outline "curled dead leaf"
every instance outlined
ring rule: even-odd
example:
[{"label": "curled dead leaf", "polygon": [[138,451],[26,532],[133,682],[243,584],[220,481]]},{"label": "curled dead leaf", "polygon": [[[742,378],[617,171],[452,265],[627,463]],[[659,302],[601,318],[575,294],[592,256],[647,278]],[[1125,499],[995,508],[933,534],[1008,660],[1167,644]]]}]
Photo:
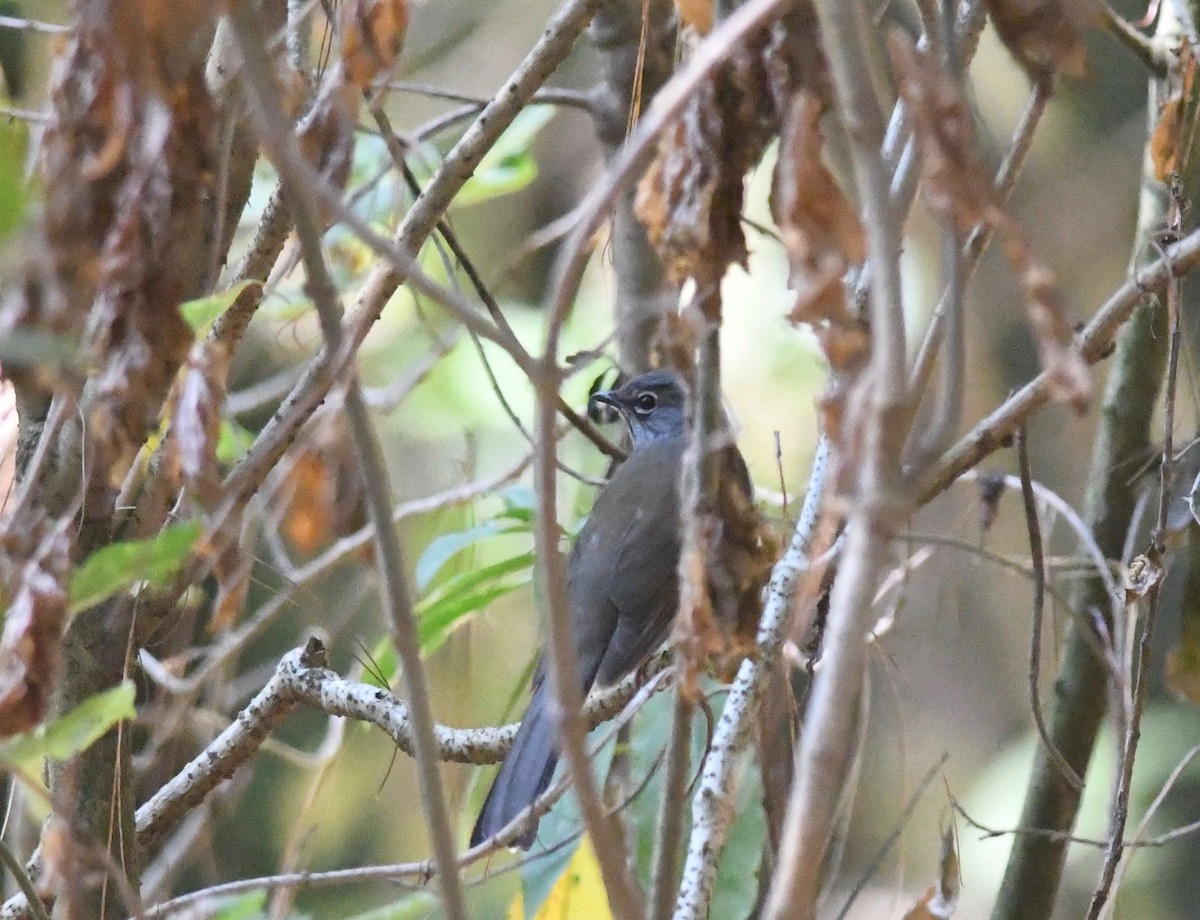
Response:
[{"label": "curled dead leaf", "polygon": [[1099,21],[1099,11],[1096,0],[986,0],[985,5],[997,33],[1011,54],[1033,79],[1045,79],[1057,72],[1074,77],[1084,76],[1087,64],[1087,56],[1083,38],[1083,30]]},{"label": "curled dead leaf", "polygon": [[908,108],[917,145],[920,152],[924,195],[932,211],[952,218],[959,229],[966,232],[979,223],[999,224],[1004,221],[1004,211],[977,144],[969,105],[958,82],[949,76],[935,56],[916,47],[908,36],[897,30],[888,35],[888,47],[897,77],[898,89]]},{"label": "curled dead leaf", "polygon": [[403,46],[409,18],[408,0],[344,0],[340,5],[342,16],[342,55],[347,77],[360,91],[368,89],[381,78],[385,78],[393,72]]},{"label": "curled dead leaf", "polygon": [[216,500],[218,487],[217,443],[219,439],[229,357],[227,344],[214,340],[204,340],[195,344],[190,352],[181,375],[172,416],[172,430],[179,467],[183,480],[204,506],[208,507]]},{"label": "curled dead leaf", "polygon": [[1196,58],[1191,45],[1185,41],[1178,52],[1170,78],[1170,94],[1160,109],[1157,122],[1150,139],[1150,153],[1156,179],[1166,183],[1172,175],[1182,173],[1194,142],[1197,124],[1200,119],[1200,101],[1197,97],[1196,72]]},{"label": "curled dead leaf", "polygon": [[866,256],[866,240],[857,213],[822,158],[823,136],[820,128],[821,102],[811,93],[802,89],[792,101],[784,121],[779,154],[771,190],[770,205],[789,256],[792,283],[843,274],[850,265],[862,262]]},{"label": "curled dead leaf", "polygon": [[1165,575],[1165,569],[1161,560],[1153,553],[1140,554],[1131,561],[1125,573],[1124,584],[1126,599],[1126,603],[1132,603],[1145,596],[1154,587],[1159,584]]}]

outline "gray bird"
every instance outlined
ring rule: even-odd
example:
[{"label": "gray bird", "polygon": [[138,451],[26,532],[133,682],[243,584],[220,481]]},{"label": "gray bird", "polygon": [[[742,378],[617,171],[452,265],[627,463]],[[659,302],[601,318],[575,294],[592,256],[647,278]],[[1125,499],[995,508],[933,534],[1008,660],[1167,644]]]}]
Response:
[{"label": "gray bird", "polygon": [[[584,694],[593,686],[611,685],[641,665],[667,637],[679,602],[677,571],[680,552],[679,477],[685,443],[685,393],[679,377],[666,371],[654,371],[632,380],[616,390],[595,393],[593,399],[615,408],[629,427],[633,449],[601,491],[568,559],[568,598],[573,642]],[[535,670],[532,697],[513,744],[489,792],[470,838],[472,847],[499,832],[548,788],[558,759],[550,713],[551,692],[543,659]],[[528,850],[536,834],[535,822],[517,844]]]}]

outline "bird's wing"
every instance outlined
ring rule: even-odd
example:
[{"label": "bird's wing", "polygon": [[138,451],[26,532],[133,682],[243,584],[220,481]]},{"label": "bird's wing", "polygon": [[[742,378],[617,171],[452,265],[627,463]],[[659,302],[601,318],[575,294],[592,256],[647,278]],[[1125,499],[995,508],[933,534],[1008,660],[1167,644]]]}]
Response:
[{"label": "bird's wing", "polygon": [[667,636],[678,602],[679,515],[678,478],[684,442],[680,437],[656,443],[636,451],[616,473],[593,510],[593,517],[608,523],[604,556],[609,562],[596,577],[593,595],[606,598],[615,614],[615,622],[603,624],[609,631],[609,640],[595,671],[595,683],[611,684],[641,664]]}]

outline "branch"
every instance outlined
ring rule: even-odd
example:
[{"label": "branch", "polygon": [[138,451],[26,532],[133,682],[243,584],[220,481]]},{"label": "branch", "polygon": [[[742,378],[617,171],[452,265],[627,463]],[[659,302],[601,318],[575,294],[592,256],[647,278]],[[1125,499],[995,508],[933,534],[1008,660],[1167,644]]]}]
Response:
[{"label": "branch", "polygon": [[769,678],[791,624],[792,601],[802,577],[811,572],[808,557],[818,537],[818,524],[827,481],[831,447],[823,437],[817,447],[805,501],[788,549],[773,568],[756,643],[757,654],[743,661],[718,720],[693,804],[693,823],[674,920],[701,920],[708,917],[726,833],[732,821],[739,762],[753,738],[754,720]]},{"label": "branch", "polygon": [[[456,863],[456,849],[435,749],[433,706],[422,657],[415,612],[407,582],[402,544],[391,516],[391,489],[382,449],[363,396],[356,372],[352,368],[346,386],[345,408],[374,531],[375,556],[380,568],[383,604],[402,665],[402,674],[414,724],[415,752],[423,812],[428,827],[439,872],[443,907],[450,920],[465,920],[468,916],[464,892]],[[228,19],[243,56],[244,78],[256,112],[261,138],[278,170],[288,193],[305,265],[307,293],[313,298],[328,352],[339,355],[344,349],[341,303],[325,262],[317,212],[299,190],[307,179],[295,167],[304,160],[282,109],[269,67],[256,53],[261,46],[254,18],[246,7],[232,7]]]}]

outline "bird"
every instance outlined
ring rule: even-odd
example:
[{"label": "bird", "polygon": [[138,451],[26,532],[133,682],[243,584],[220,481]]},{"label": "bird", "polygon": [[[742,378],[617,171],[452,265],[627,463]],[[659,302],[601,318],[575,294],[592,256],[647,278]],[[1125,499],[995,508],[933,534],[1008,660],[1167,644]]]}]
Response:
[{"label": "bird", "polygon": [[[567,569],[569,618],[582,691],[612,685],[643,664],[668,637],[679,600],[678,566],[680,554],[680,471],[686,444],[686,392],[681,378],[671,371],[657,370],[638,376],[618,388],[594,393],[592,400],[614,408],[628,428],[632,449],[601,490],[569,556]],[[497,834],[548,789],[558,759],[551,713],[552,696],[544,654],[536,669],[530,702],[511,747],[485,800],[470,839],[472,848]],[[536,837],[537,824],[532,820],[515,845],[527,851]]]}]

